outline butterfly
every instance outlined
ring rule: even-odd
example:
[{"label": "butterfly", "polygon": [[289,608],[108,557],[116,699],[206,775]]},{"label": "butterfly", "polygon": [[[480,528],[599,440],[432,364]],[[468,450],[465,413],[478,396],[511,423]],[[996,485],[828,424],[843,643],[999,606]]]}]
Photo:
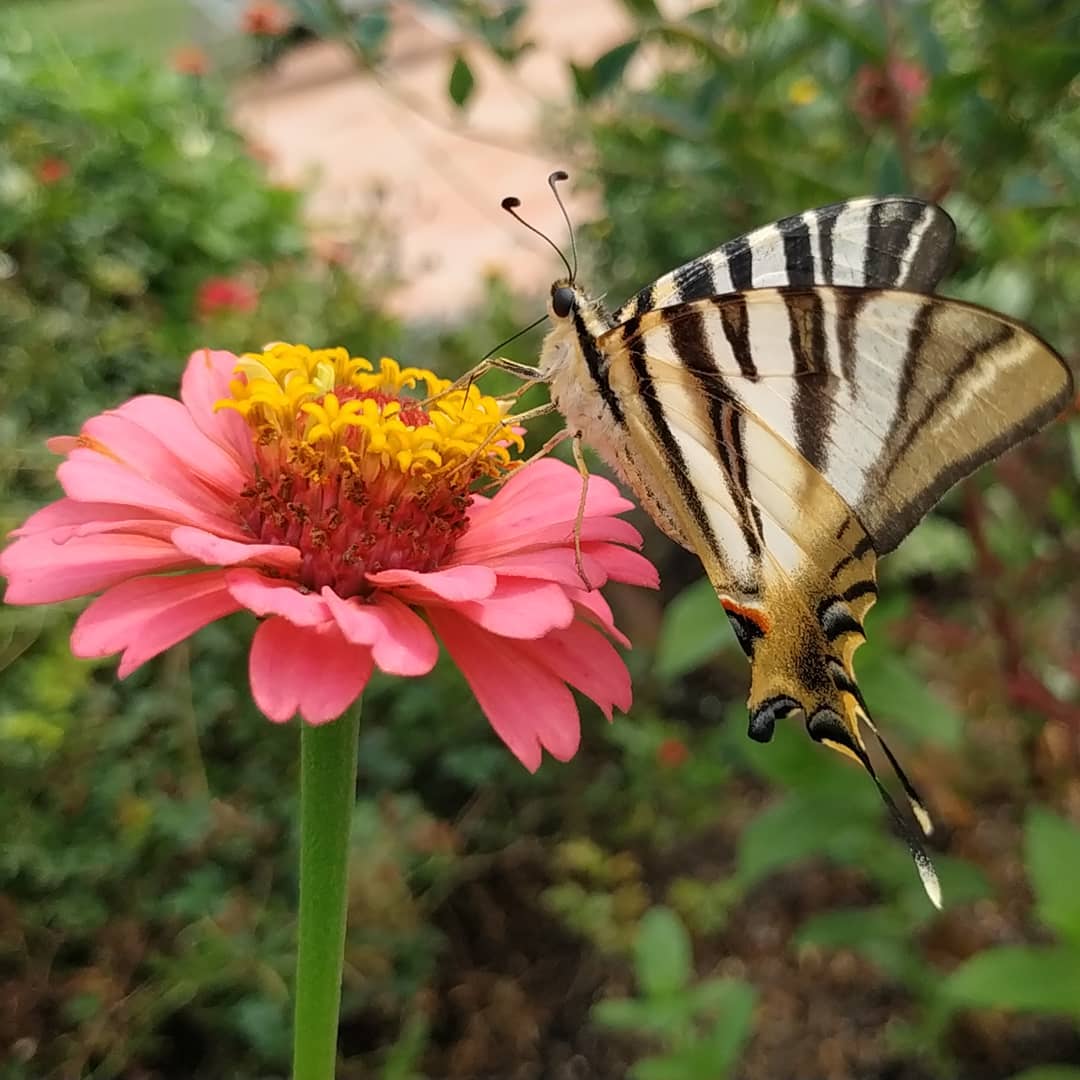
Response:
[{"label": "butterfly", "polygon": [[[536,368],[501,360],[485,362],[549,387],[551,404],[565,419],[584,476],[579,444],[588,444],[620,475],[661,529],[699,557],[751,668],[749,736],[767,743],[779,719],[800,714],[812,739],[858,762],[874,782],[914,859],[928,896],[940,908],[941,889],[926,850],[877,775],[863,736],[871,732],[891,765],[923,834],[933,832],[926,806],[876,726],[855,678],[853,659],[877,595],[876,560],[894,549],[952,485],[1049,422],[1074,395],[1072,377],[1062,358],[1030,329],[1004,314],[932,294],[948,266],[956,228],[941,208],[910,196],[857,198],[782,218],[684,264],[644,288],[612,314],[584,290],[562,252],[568,275],[552,283],[546,310],[551,323]],[[502,205],[534,232],[514,211],[519,201],[511,198]],[[554,196],[566,173],[548,178]]]}]

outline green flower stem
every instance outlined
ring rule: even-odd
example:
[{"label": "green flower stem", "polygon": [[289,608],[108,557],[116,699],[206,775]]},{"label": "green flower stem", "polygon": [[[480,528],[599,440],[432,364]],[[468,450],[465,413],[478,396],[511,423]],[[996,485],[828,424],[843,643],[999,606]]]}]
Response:
[{"label": "green flower stem", "polygon": [[303,725],[301,735],[300,821],[301,829],[299,919],[293,1042],[293,1080],[334,1080],[347,911],[349,834],[356,789],[359,708],[333,722],[322,726]]}]

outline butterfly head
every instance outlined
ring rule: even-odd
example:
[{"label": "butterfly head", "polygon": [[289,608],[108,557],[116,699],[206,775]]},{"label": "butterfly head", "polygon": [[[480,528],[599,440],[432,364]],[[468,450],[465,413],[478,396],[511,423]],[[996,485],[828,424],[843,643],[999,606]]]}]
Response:
[{"label": "butterfly head", "polygon": [[573,312],[578,306],[579,297],[577,288],[569,280],[561,279],[552,284],[549,310],[549,314],[553,319],[562,320],[570,318]]}]

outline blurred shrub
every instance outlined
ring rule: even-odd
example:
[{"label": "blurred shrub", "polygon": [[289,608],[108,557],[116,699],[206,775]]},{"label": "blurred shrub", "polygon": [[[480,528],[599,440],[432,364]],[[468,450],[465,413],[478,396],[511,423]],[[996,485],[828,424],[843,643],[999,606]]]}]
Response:
[{"label": "blurred shrub", "polygon": [[[278,337],[385,351],[393,344],[393,324],[380,315],[372,286],[358,283],[344,263],[357,253],[345,249],[316,256],[304,235],[301,193],[269,182],[253,148],[227,125],[222,87],[120,53],[73,57],[12,32],[0,39],[0,349],[6,404],[0,439],[4,472],[28,462],[51,474],[39,445],[41,434],[75,430],[84,417],[140,391],[175,392],[186,354],[204,344],[242,351]],[[23,490],[36,479],[26,473],[19,479]],[[378,257],[373,245],[364,257]]]},{"label": "blurred shrub", "polygon": [[[947,995],[925,940],[991,906],[986,880],[970,863],[938,857],[949,911],[935,915],[869,784],[792,730],[764,748],[743,739],[745,668],[709,588],[695,585],[668,605],[655,663],[638,649],[635,716],[608,727],[586,710],[583,750],[571,764],[528,776],[508,763],[455,672],[441,666],[429,681],[374,679],[365,699],[356,846],[345,1014],[346,1075],[414,1076],[428,1041],[454,1042],[425,993],[445,952],[432,913],[463,875],[480,876],[504,847],[542,837],[541,905],[614,970],[632,945],[639,996],[598,1007],[598,1026],[654,1039],[661,1055],[637,1064],[638,1076],[710,1077],[733,1069],[751,1026],[752,991],[741,983],[695,980],[690,941],[726,931],[736,907],[758,919],[755,900],[817,858],[854,870],[863,907],[800,911],[799,949],[857,949],[915,1002],[905,1054],[918,1074],[962,1075],[939,1049],[959,1004],[1074,1011],[1071,968],[1024,1002],[1007,966],[1050,955],[1067,967],[1076,949],[1072,878],[1053,888],[1053,867],[1076,861],[1070,828],[1039,812],[1030,815],[1028,861],[1042,926],[1058,932],[1064,944],[999,955],[976,938]],[[247,627],[220,624],[118,685],[110,667],[71,660],[66,613],[0,612],[0,814],[14,839],[0,850],[0,979],[18,1008],[0,1015],[0,1045],[17,1041],[13,1078],[28,1080],[64,1066],[75,1074],[261,1076],[285,1063],[292,911],[293,732],[268,727],[252,707],[244,676]],[[605,269],[587,284],[613,298],[740,231],[801,208],[863,192],[907,189],[943,199],[962,229],[954,291],[1029,318],[1062,350],[1078,349],[1080,117],[1075,108],[1079,21],[1060,20],[1061,4],[938,0],[890,5],[730,0],[669,20],[651,0],[624,0],[632,30],[599,59],[571,67],[578,107],[560,110],[564,135],[589,163],[604,211],[584,233]],[[119,57],[73,58],[0,31],[0,359],[7,396],[0,428],[0,517],[13,522],[52,485],[52,464],[37,442],[138,391],[173,392],[187,351],[206,342],[239,350],[273,337],[346,344],[359,353],[394,350],[398,329],[378,312],[379,221],[367,222],[362,251],[313,253],[302,231],[300,194],[268,185],[256,155],[226,124],[221,86]],[[982,537],[943,517],[919,532],[883,570],[883,601],[857,665],[868,697],[924,756],[912,769],[958,792],[946,821],[961,837],[991,800],[1014,808],[1034,799],[1040,712],[1009,728],[1011,672],[994,653],[1002,615],[1062,703],[1077,690],[1069,600],[1080,515],[1080,429],[1074,420],[980,480]],[[452,371],[516,329],[515,300],[495,283],[484,313],[453,332],[411,336]],[[441,6],[504,63],[526,54],[524,4]],[[296,9],[321,34],[349,33],[365,61],[377,64],[389,34],[388,2],[342,21],[324,0],[303,0]],[[466,111],[484,77],[466,49],[447,63],[449,97]],[[627,628],[636,641],[654,635],[660,608],[641,605]],[[700,571],[672,555],[667,600]],[[1039,797],[1067,804],[1060,764]],[[535,908],[501,914],[524,937]],[[523,361],[535,354],[535,339],[511,347]],[[663,895],[685,921],[650,905]]]},{"label": "blurred shrub", "polygon": [[[1080,350],[1080,323],[1072,300],[1080,286],[1080,240],[1074,207],[1080,200],[1080,115],[1074,105],[1080,27],[1056,4],[937,0],[891,5],[749,0],[704,5],[682,19],[665,19],[652,1],[624,0],[634,22],[632,34],[576,77],[578,96],[585,110],[573,126],[604,199],[604,213],[588,235],[604,249],[604,282],[616,303],[650,279],[740,232],[801,209],[861,194],[907,191],[942,201],[957,219],[961,234],[957,272],[964,296],[1030,319],[1062,351]],[[629,78],[633,56],[647,50],[661,73],[653,79]]]}]

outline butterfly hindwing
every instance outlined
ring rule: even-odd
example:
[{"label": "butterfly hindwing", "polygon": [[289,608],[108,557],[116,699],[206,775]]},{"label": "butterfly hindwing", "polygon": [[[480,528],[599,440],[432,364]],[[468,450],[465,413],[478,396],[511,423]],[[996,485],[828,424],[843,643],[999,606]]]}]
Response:
[{"label": "butterfly hindwing", "polygon": [[918,292],[931,292],[946,269],[955,238],[955,226],[940,208],[909,196],[858,198],[793,215],[757,229],[680,266],[643,289],[614,314],[616,324],[648,311],[717,295],[764,287],[831,285],[906,289]]}]

